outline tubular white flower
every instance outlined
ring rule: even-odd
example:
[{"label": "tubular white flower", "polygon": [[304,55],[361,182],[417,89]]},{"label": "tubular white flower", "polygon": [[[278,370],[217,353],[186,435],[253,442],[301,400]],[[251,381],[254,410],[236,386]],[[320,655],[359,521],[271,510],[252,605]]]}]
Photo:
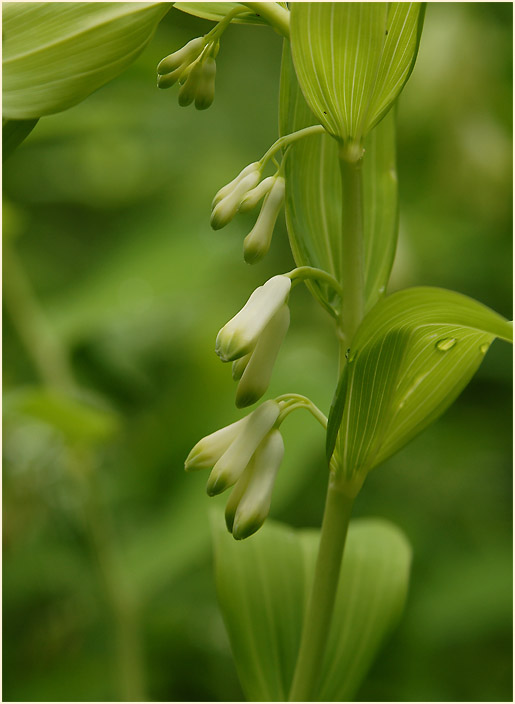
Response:
[{"label": "tubular white flower", "polygon": [[245,305],[219,332],[216,341],[216,352],[222,361],[226,362],[235,360],[254,350],[259,337],[272,318],[287,300],[291,287],[291,281],[287,276],[277,275],[268,280],[265,284],[254,291]]},{"label": "tubular white flower", "polygon": [[[284,443],[279,430],[275,429],[268,433],[256,451],[251,464],[247,468],[233,491],[226,509],[226,523],[234,538],[238,540],[249,537],[261,527],[269,513],[273,489],[278,469],[282,461],[284,453]],[[242,482],[241,486],[237,485]]]},{"label": "tubular white flower", "polygon": [[202,74],[202,65],[200,62],[194,64],[185,81],[181,87],[178,94],[178,101],[180,106],[184,107],[190,105],[194,100],[201,82]]},{"label": "tubular white flower", "polygon": [[231,444],[242,431],[245,424],[250,416],[250,415],[203,438],[193,447],[185,461],[185,470],[188,471],[212,468],[220,458],[224,454]]},{"label": "tubular white flower", "polygon": [[265,256],[269,249],[276,221],[284,201],[285,189],[285,179],[279,176],[275,178],[275,182],[265,199],[259,215],[254,227],[244,240],[244,258],[246,262],[251,264],[259,261]]},{"label": "tubular white flower", "polygon": [[254,188],[249,191],[243,199],[239,208],[239,213],[244,213],[253,209],[263,197],[269,193],[274,184],[275,180],[275,176],[269,176],[262,181]]},{"label": "tubular white flower", "polygon": [[215,58],[209,57],[203,62],[202,69],[202,73],[195,97],[195,105],[196,109],[201,110],[207,109],[212,103],[214,99],[215,91],[216,63]]},{"label": "tubular white flower", "polygon": [[257,448],[265,437],[271,430],[278,418],[280,409],[278,404],[274,401],[267,401],[249,415],[242,429],[215,465],[209,477],[206,489],[208,494],[212,496],[220,493],[236,482],[243,473]]},{"label": "tubular white flower", "polygon": [[260,162],[253,162],[245,167],[234,179],[219,190],[214,197],[211,207],[212,209],[231,192],[234,188],[243,178],[252,173],[260,170]]},{"label": "tubular white flower", "polygon": [[232,365],[232,377],[234,381],[239,381],[253,353],[249,353],[234,361]]},{"label": "tubular white flower", "polygon": [[290,312],[287,305],[283,304],[264,329],[259,338],[239,382],[236,393],[236,407],[241,408],[251,405],[261,398],[268,388],[276,358],[289,326],[290,320]]},{"label": "tubular white flower", "polygon": [[248,191],[256,186],[260,178],[260,170],[253,170],[236,183],[235,185],[225,197],[216,204],[212,212],[210,223],[212,228],[216,230],[220,229],[230,222],[236,214],[243,198]]}]

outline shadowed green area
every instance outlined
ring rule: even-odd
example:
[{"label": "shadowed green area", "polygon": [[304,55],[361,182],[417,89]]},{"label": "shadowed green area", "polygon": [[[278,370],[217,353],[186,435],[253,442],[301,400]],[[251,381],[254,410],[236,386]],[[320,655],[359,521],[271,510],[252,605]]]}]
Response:
[{"label": "shadowed green area", "polygon": [[[46,392],[33,392],[40,379],[12,321],[16,313],[7,303],[4,315],[4,625],[3,699],[14,701],[117,701],[129,690],[156,701],[240,700],[242,696],[215,596],[207,510],[225,500],[205,496],[206,473],[184,474],[183,460],[199,438],[243,416],[234,406],[235,383],[214,352],[215,335],[265,279],[294,267],[281,215],[269,255],[253,268],[242,262],[242,241],[254,223],[255,213],[240,216],[217,234],[209,228],[210,203],[215,192],[276,140],[281,37],[264,27],[230,26],[220,45],[215,103],[206,113],[177,106],[177,86],[162,92],[155,87],[155,66],[164,57],[213,25],[173,9],[164,19],[148,47],[127,72],[66,112],[43,118],[4,165],[4,240],[16,249],[51,327],[70,350],[73,372],[89,393],[70,407]],[[362,701],[502,701],[511,699],[512,498],[510,348],[495,341],[471,384],[439,421],[369,476],[355,506],[355,517],[380,517],[394,522],[406,533],[414,550],[411,583],[404,617],[357,694]],[[398,164],[401,212],[399,245],[390,290],[413,286],[438,286],[461,291],[511,319],[511,56],[511,5],[504,3],[433,3],[428,8],[417,64],[398,109]],[[292,324],[278,358],[267,398],[290,391],[309,396],[327,415],[337,377],[337,347],[330,318],[299,285],[291,296]],[[326,484],[323,430],[308,414],[297,413],[283,425],[286,450],[272,504],[272,517],[299,527],[319,527]],[[96,439],[94,455],[83,443],[90,427]],[[74,416],[84,432],[68,433]],[[142,670],[143,685],[133,674]]]}]

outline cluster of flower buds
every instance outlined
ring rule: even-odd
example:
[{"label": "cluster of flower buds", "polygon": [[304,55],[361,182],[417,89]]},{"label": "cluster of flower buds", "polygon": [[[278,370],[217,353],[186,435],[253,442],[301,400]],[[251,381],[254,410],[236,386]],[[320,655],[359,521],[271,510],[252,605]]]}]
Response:
[{"label": "cluster of flower buds", "polygon": [[262,286],[254,291],[245,305],[219,332],[216,341],[216,353],[223,362],[233,361],[232,374],[234,380],[238,381],[236,396],[236,407],[241,408],[253,404],[265,393],[268,387],[276,357],[289,326],[290,316],[287,301],[291,287],[291,279],[283,275],[273,277]]},{"label": "cluster of flower buds", "polygon": [[180,106],[190,105],[194,100],[196,109],[202,110],[208,108],[214,100],[215,88],[216,64],[215,58],[219,48],[219,41],[210,41],[205,37],[199,37],[190,41],[183,47],[162,60],[157,67],[159,88],[167,88],[173,86],[178,80],[181,85],[178,96]]},{"label": "cluster of flower buds", "polygon": [[189,453],[184,466],[187,471],[208,468],[212,468],[207,485],[207,493],[211,496],[221,493],[230,487],[234,486],[228,501],[225,514],[227,527],[236,539],[242,539],[251,535],[259,529],[268,515],[275,478],[284,454],[284,446],[282,437],[277,427],[281,407],[278,402],[270,400],[266,402],[246,417],[200,440]]},{"label": "cluster of flower buds", "polygon": [[259,216],[254,227],[244,240],[244,258],[247,263],[252,264],[261,260],[269,250],[276,221],[284,201],[285,189],[285,179],[279,173],[261,180],[262,164],[258,162],[253,162],[239,173],[237,177],[218,192],[213,201],[212,206],[211,225],[213,229],[218,230],[230,222],[238,212],[244,213],[254,209],[261,199],[264,199]]}]

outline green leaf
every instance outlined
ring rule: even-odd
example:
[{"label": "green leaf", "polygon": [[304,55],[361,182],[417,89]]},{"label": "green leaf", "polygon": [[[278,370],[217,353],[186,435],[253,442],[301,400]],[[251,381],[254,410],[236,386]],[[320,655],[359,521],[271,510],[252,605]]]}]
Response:
[{"label": "green leaf", "polygon": [[328,132],[338,139],[358,143],[385,114],[399,94],[410,75],[416,58],[424,14],[422,3],[297,3],[291,6],[291,42],[293,59],[301,88],[308,104]]},{"label": "green leaf", "polygon": [[[340,279],[340,258],[342,192],[337,143],[328,135],[314,135],[299,141],[292,146],[286,159],[286,221],[292,250],[298,266],[307,265],[323,269]],[[371,308],[384,293],[389,277],[395,254],[398,228],[398,192],[395,159],[395,115],[393,110],[365,140],[365,156],[363,162],[363,178],[364,200],[367,205],[364,212],[365,282],[366,309]],[[280,97],[280,134],[287,134],[318,122],[304,100],[294,73],[288,42],[284,42]],[[309,288],[322,304],[329,309],[337,307],[339,302],[332,289],[323,284],[311,283]]]},{"label": "green leaf", "polygon": [[119,428],[119,420],[113,412],[88,399],[64,394],[52,389],[35,387],[20,390],[6,397],[5,403],[9,412],[20,413],[38,419],[60,431],[70,442],[84,442],[92,444],[109,440]]},{"label": "green leaf", "polygon": [[[226,532],[222,517],[215,515],[213,521],[217,591],[242,686],[249,701],[286,701],[293,676],[300,639],[302,624],[314,571],[318,541],[318,531],[296,531],[270,520],[254,537],[238,543]],[[409,576],[410,548],[400,531],[387,522],[375,520],[356,520],[350,525],[327,649],[321,673],[318,701],[348,701],[364,677],[382,641],[399,616],[405,597]]]},{"label": "green leaf", "polygon": [[61,3],[12,2],[3,4],[3,117],[20,120],[33,119],[69,108],[115,77],[131,64],[150,40],[158,23],[170,8],[172,3],[95,3],[91,2]]},{"label": "green leaf", "polygon": [[9,157],[12,153],[30,133],[34,128],[38,121],[36,118],[32,120],[3,120],[2,131],[2,159],[4,160]]},{"label": "green leaf", "polygon": [[[329,419],[329,430],[339,425],[338,446],[341,470],[348,480],[364,474],[393,454],[442,414],[461,392],[476,371],[495,337],[512,341],[512,324],[487,307],[461,294],[441,289],[420,287],[398,292],[378,303],[365,318],[357,333],[348,357],[348,381],[341,394],[345,394],[345,404],[338,398],[333,403],[334,412]],[[334,448],[328,446],[328,459]],[[337,417],[343,404],[343,416]]]},{"label": "green leaf", "polygon": [[[234,9],[238,7],[243,7],[240,3],[230,2],[202,2],[184,3],[174,3],[174,7],[186,13],[205,19],[212,20],[217,22],[221,20]],[[235,17],[231,20],[233,23],[252,24],[267,24],[265,20],[249,10],[249,14]]]}]

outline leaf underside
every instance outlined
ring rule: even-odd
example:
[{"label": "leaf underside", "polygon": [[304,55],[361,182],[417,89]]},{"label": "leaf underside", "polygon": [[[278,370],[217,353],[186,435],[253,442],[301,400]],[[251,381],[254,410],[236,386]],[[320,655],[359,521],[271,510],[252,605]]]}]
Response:
[{"label": "leaf underside", "polygon": [[96,3],[90,2],[68,3],[13,2],[3,4],[3,115],[7,118],[21,120],[33,119],[64,110],[74,105],[120,73],[135,60],[151,38],[159,22],[173,3]]},{"label": "leaf underside", "polygon": [[[323,134],[310,136],[299,141],[291,147],[286,158],[286,220],[292,250],[298,266],[307,265],[323,269],[339,279],[341,270],[341,211],[345,196],[342,191],[337,144],[331,136]],[[370,134],[365,143],[365,155],[363,163],[363,196],[367,206],[364,212],[365,297],[367,311],[384,293],[394,260],[398,228],[398,194],[395,158],[395,115],[393,111]],[[287,41],[284,41],[280,96],[280,134],[288,134],[318,122],[304,100],[296,78]],[[323,284],[309,284],[312,292],[329,311],[338,308],[339,302],[333,291]]]},{"label": "leaf underside", "polygon": [[[314,570],[319,537],[318,530],[296,531],[270,520],[254,537],[237,543],[227,532],[221,516],[214,514],[212,520],[215,550],[215,567],[218,596],[242,686],[249,701],[287,701],[295,666],[304,615]],[[359,519],[351,522],[349,530],[329,639],[316,697],[316,701],[349,701],[361,682],[385,636],[399,617],[405,598],[409,576],[410,548],[404,536],[396,527],[385,521]]]}]

